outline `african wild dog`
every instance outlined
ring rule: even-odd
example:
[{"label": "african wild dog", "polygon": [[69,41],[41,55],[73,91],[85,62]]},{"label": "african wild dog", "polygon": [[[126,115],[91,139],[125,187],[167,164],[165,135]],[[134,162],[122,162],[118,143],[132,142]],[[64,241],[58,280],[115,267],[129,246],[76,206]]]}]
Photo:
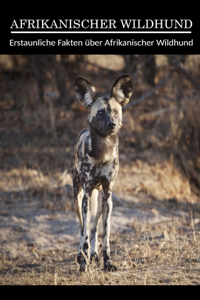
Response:
[{"label": "african wild dog", "polygon": [[82,130],[79,134],[77,138],[72,159],[71,169],[73,182],[74,196],[76,206],[76,210],[80,223],[80,242],[77,260],[80,265],[80,271],[84,271],[86,267],[87,261],[85,258],[89,258],[90,247],[89,234],[91,195],[94,190],[98,190],[98,205],[93,227],[91,231],[91,252],[90,259],[94,259],[98,262],[97,237],[98,225],[102,214],[103,216],[103,246],[102,246],[104,262],[104,269],[108,271],[113,271],[117,269],[113,264],[110,257],[110,247],[109,243],[110,229],[110,220],[112,208],[112,190],[118,171],[119,164],[118,151],[118,138],[117,134],[122,124],[122,107],[128,103],[131,96],[133,87],[131,79],[128,75],[123,75],[117,79],[112,88],[110,97],[101,97],[97,96],[94,86],[83,77],[78,77],[75,84],[77,98],[84,107],[90,110],[90,114],[88,118],[89,128]]}]

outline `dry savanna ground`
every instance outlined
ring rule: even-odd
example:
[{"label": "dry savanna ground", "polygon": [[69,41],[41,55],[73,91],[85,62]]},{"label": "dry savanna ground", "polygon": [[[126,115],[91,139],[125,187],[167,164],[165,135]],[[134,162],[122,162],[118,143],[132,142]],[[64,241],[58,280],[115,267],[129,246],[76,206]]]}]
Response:
[{"label": "dry savanna ground", "polygon": [[[13,107],[12,92],[4,89],[5,97],[0,103],[2,112],[0,127],[0,285],[200,285],[200,195],[197,187],[191,179],[200,165],[200,160],[188,151],[192,149],[195,154],[198,148],[199,116],[200,110],[198,100],[199,94],[192,92],[187,88],[181,103],[177,105],[171,100],[173,97],[167,84],[148,99],[124,111],[123,126],[119,134],[120,146],[120,171],[114,188],[113,211],[111,222],[111,256],[117,268],[116,272],[104,272],[101,250],[102,244],[102,231],[100,223],[99,251],[100,255],[99,262],[88,265],[87,272],[80,274],[76,258],[79,241],[78,222],[74,210],[71,180],[69,173],[70,159],[75,139],[79,131],[87,125],[87,112],[74,101],[68,109],[63,105],[56,105],[56,98],[49,98],[48,93],[52,91],[50,86],[46,85],[45,103],[37,107],[32,106],[37,95],[36,85],[31,82],[22,85],[18,82],[18,92],[22,98],[21,106]],[[88,76],[96,72],[98,59],[102,58],[102,81],[95,76],[96,84],[100,90],[108,92],[110,86],[118,76],[124,66],[122,57],[113,56],[114,67],[110,56],[90,57],[91,63],[88,67]],[[110,75],[109,83],[105,79],[104,66],[106,59],[110,62],[105,66],[115,70]],[[138,89],[133,96],[135,100],[147,91]],[[163,63],[164,55],[156,58],[159,66]],[[27,105],[25,98],[28,94],[31,105]],[[194,135],[189,134],[192,122]],[[197,167],[194,172],[194,160]],[[200,62],[196,57],[195,64]],[[169,95],[167,99],[161,95]],[[75,93],[70,87],[70,93]],[[188,64],[195,59],[192,57]],[[191,103],[191,92],[193,97]]]}]

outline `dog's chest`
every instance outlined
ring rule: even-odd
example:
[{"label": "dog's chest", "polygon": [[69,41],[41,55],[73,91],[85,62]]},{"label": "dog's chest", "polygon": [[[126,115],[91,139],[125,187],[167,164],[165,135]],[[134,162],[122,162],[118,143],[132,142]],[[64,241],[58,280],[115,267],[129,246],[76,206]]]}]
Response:
[{"label": "dog's chest", "polygon": [[117,156],[111,161],[104,163],[97,163],[94,158],[93,158],[88,155],[87,155],[84,161],[80,162],[79,167],[80,173],[80,178],[82,182],[88,182],[94,188],[98,188],[106,181],[110,182],[115,180],[116,177],[118,172],[118,156]]}]

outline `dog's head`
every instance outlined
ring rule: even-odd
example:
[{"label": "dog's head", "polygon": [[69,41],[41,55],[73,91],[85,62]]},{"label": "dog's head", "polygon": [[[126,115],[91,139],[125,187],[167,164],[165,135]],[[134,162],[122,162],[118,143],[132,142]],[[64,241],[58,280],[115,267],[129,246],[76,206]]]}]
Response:
[{"label": "dog's head", "polygon": [[75,84],[75,88],[77,97],[81,104],[86,108],[90,110],[89,123],[90,127],[98,134],[105,136],[110,135],[117,133],[120,128],[122,124],[122,107],[128,103],[130,98],[132,94],[133,85],[130,76],[126,75],[123,75],[116,80],[112,88],[110,97],[99,97],[97,96],[95,88],[89,81],[82,77],[78,77]]}]

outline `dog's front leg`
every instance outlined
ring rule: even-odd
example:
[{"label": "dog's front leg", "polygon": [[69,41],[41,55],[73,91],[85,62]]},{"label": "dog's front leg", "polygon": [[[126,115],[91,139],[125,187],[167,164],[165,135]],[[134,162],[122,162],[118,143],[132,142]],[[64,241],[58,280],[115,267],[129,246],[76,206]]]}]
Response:
[{"label": "dog's front leg", "polygon": [[98,227],[99,223],[102,213],[102,191],[99,191],[98,196],[98,206],[96,216],[94,222],[93,227],[91,231],[91,255],[90,260],[92,261],[94,258],[96,262],[97,260],[98,262]]},{"label": "dog's front leg", "polygon": [[112,194],[111,190],[107,190],[109,191],[104,191],[103,206],[103,245],[102,249],[103,251],[104,265],[104,269],[107,271],[116,271],[116,267],[113,264],[111,260],[110,253],[110,240],[109,242],[110,234],[110,223],[112,208],[113,205],[112,200]]},{"label": "dog's front leg", "polygon": [[80,271],[85,271],[86,266],[87,262],[87,259],[89,259],[90,248],[89,235],[90,216],[90,193],[84,190],[84,195],[82,203],[82,208],[83,226],[83,249],[82,249],[84,253],[80,266]]}]

